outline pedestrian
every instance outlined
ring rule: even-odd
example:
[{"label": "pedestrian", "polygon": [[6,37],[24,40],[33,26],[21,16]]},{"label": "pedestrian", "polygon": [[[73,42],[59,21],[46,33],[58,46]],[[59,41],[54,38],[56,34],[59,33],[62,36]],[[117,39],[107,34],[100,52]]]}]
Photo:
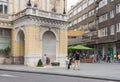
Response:
[{"label": "pedestrian", "polygon": [[74,55],[75,55],[74,58],[75,58],[75,62],[73,70],[75,70],[77,68],[79,71],[80,67],[80,54],[77,50]]},{"label": "pedestrian", "polygon": [[71,64],[72,66],[72,58],[69,58],[68,69],[69,71]]},{"label": "pedestrian", "polygon": [[103,60],[104,61],[106,61],[107,55],[104,55]]},{"label": "pedestrian", "polygon": [[100,55],[97,55],[97,62],[100,63]]},{"label": "pedestrian", "polygon": [[69,57],[67,55],[65,60],[66,64],[66,68],[68,68],[69,61]]},{"label": "pedestrian", "polygon": [[94,61],[95,64],[97,61],[97,57],[96,56],[98,55],[95,55],[97,54],[93,55]]},{"label": "pedestrian", "polygon": [[117,56],[115,52],[114,55],[114,63],[117,59]]},{"label": "pedestrian", "polygon": [[50,63],[50,58],[48,57],[46,57],[46,65],[49,65]]},{"label": "pedestrian", "polygon": [[120,64],[120,54],[118,54],[118,61]]},{"label": "pedestrian", "polygon": [[111,60],[110,62],[111,58],[109,54],[107,57],[107,63],[111,63]]}]

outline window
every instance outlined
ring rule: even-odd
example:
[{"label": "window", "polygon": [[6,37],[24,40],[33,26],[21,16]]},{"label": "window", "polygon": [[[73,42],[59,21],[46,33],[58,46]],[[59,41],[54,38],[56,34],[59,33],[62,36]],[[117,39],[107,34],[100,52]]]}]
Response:
[{"label": "window", "polygon": [[76,15],[77,13],[77,9],[74,9],[73,15]]},{"label": "window", "polygon": [[90,6],[93,2],[94,4],[94,0],[89,0],[88,3]]},{"label": "window", "polygon": [[1,3],[0,4],[0,13],[3,13],[3,7]]},{"label": "window", "polygon": [[3,14],[7,14],[8,12],[8,3],[6,2],[0,2],[0,13]]},{"label": "window", "polygon": [[92,11],[89,11],[88,15],[90,16],[94,15],[94,10],[90,10]]},{"label": "window", "polygon": [[84,3],[82,7],[83,7],[84,10],[88,5],[87,4],[87,3]]},{"label": "window", "polygon": [[0,50],[4,50],[2,49],[6,48],[6,46],[10,45],[10,39],[11,41],[10,37],[11,35],[11,30],[6,29],[8,30],[4,29],[0,29]]},{"label": "window", "polygon": [[78,22],[81,22],[82,21],[81,17],[79,17]]},{"label": "window", "polygon": [[120,13],[120,4],[119,4],[117,5],[116,6],[116,13]]},{"label": "window", "polygon": [[99,30],[98,31],[98,37],[102,37],[107,36],[107,27]]},{"label": "window", "polygon": [[110,28],[110,35],[114,35],[115,33],[115,25],[112,25]]},{"label": "window", "polygon": [[80,6],[78,9],[78,11],[79,13],[82,9]]},{"label": "window", "polygon": [[83,16],[83,20],[85,20],[87,18],[87,14],[84,14]]},{"label": "window", "polygon": [[107,5],[108,1],[106,0],[101,0],[99,4],[99,8],[103,7],[103,6]]},{"label": "window", "polygon": [[111,12],[110,10],[110,18],[114,18],[115,14],[113,9]]},{"label": "window", "polygon": [[0,36],[1,38],[3,34],[1,28],[0,31]]},{"label": "window", "polygon": [[120,23],[117,23],[116,26],[116,32],[120,32]]},{"label": "window", "polygon": [[102,22],[107,20],[108,18],[108,14],[107,13],[99,17],[99,22]]},{"label": "window", "polygon": [[115,0],[111,0],[111,2],[113,1]]},{"label": "window", "polygon": [[8,6],[6,4],[4,7],[4,13],[7,14],[8,8]]}]

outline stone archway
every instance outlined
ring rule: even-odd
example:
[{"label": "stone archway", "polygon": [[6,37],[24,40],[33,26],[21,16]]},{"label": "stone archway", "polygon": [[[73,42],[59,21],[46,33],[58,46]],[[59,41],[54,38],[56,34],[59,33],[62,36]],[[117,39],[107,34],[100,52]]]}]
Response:
[{"label": "stone archway", "polygon": [[25,35],[23,31],[24,30],[19,30],[17,34],[17,42],[18,46],[17,44],[18,48],[18,57],[16,63],[19,64],[24,64],[24,60],[25,50]]},{"label": "stone archway", "polygon": [[44,54],[48,55],[46,56],[50,58],[50,62],[54,62],[52,61],[56,60],[56,37],[54,33],[50,31],[47,31],[43,34],[42,39],[42,56],[44,56]]}]

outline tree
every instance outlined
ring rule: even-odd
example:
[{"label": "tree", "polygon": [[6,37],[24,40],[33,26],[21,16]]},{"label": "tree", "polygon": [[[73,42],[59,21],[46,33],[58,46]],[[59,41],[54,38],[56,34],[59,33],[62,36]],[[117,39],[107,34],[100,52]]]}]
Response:
[{"label": "tree", "polygon": [[41,58],[38,62],[37,67],[43,67],[43,64]]},{"label": "tree", "polygon": [[9,57],[9,55],[11,51],[11,50],[10,46],[7,46],[4,50],[4,51],[6,55],[6,57]]}]

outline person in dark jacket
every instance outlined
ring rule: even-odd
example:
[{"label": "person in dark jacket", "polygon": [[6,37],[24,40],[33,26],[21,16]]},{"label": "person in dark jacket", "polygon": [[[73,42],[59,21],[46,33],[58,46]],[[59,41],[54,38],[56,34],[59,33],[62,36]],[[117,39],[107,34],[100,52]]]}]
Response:
[{"label": "person in dark jacket", "polygon": [[77,50],[74,55],[76,56],[74,56],[75,60],[75,64],[73,69],[74,71],[77,67],[78,71],[80,68],[80,54]]},{"label": "person in dark jacket", "polygon": [[111,58],[109,54],[107,57],[107,63],[111,63],[111,60],[110,62]]}]

